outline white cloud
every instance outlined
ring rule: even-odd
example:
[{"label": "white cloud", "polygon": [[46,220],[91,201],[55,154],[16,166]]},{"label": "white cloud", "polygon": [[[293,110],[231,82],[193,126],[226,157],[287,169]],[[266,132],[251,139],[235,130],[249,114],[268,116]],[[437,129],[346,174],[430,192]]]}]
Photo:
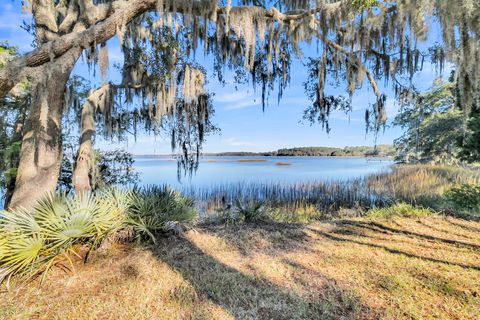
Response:
[{"label": "white cloud", "polygon": [[223,103],[230,102],[237,102],[245,99],[249,97],[250,95],[247,91],[241,90],[243,91],[233,91],[235,92],[217,94],[214,99],[217,102]]},{"label": "white cloud", "polygon": [[398,115],[400,107],[399,105],[394,98],[390,98],[386,100],[386,111],[387,115],[389,118],[393,118],[397,115]]},{"label": "white cloud", "polygon": [[298,107],[296,106],[301,106],[303,107],[311,104],[307,97],[301,95],[297,95],[293,96],[293,95],[280,100],[280,106],[287,106],[285,107],[293,106]]},{"label": "white cloud", "polygon": [[224,108],[227,110],[235,110],[247,108],[252,107],[259,107],[261,106],[260,102],[256,101],[246,100],[245,101],[237,102],[229,105]]},{"label": "white cloud", "polygon": [[247,108],[252,107],[260,107],[261,103],[258,98],[257,100],[254,95],[252,91],[246,90],[236,91],[225,93],[217,94],[214,99],[214,103],[219,103],[225,106],[225,110],[235,110]]}]

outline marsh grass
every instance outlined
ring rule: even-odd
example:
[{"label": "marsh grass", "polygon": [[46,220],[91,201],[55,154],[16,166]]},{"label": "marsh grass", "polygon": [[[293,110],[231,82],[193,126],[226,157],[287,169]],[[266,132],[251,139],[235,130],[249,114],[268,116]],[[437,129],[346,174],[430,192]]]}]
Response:
[{"label": "marsh grass", "polygon": [[182,192],[195,200],[196,205],[205,218],[214,214],[219,211],[234,209],[237,203],[261,204],[266,208],[286,213],[305,213],[315,211],[315,216],[325,213],[337,212],[344,208],[354,208],[359,209],[376,207],[388,204],[389,200],[375,192],[369,190],[364,179],[347,181],[315,182],[289,184],[279,183],[252,183],[224,184],[206,188],[184,188]]},{"label": "marsh grass", "polygon": [[463,184],[480,184],[480,171],[473,170],[459,167],[424,165],[399,165],[394,167],[391,171],[370,176],[367,180],[367,187],[370,191],[392,199],[398,202],[403,202],[418,206],[428,207],[439,211],[448,209],[448,203],[446,203],[445,195],[450,189]]},{"label": "marsh grass", "polygon": [[278,166],[291,166],[292,164],[293,163],[285,162],[276,162],[275,165]]},{"label": "marsh grass", "polygon": [[207,187],[193,188],[182,188],[181,193],[191,197],[200,213],[203,221],[212,222],[216,220],[230,224],[235,224],[242,220],[242,216],[237,216],[235,210],[239,208],[237,203],[262,206],[265,210],[264,217],[277,222],[307,222],[315,220],[326,220],[334,218],[341,218],[362,217],[368,215],[367,211],[385,208],[385,212],[376,211],[380,215],[390,215],[388,207],[392,206],[391,212],[401,212],[400,216],[408,216],[407,211],[415,212],[429,209],[453,214],[457,213],[445,196],[451,189],[463,184],[478,184],[480,180],[480,172],[467,168],[426,165],[397,165],[386,171],[363,178],[341,181],[323,181],[299,183],[282,183],[278,182],[266,183],[249,183],[221,184]]},{"label": "marsh grass", "polygon": [[[191,212],[191,204],[198,203],[221,214],[233,223],[210,225],[204,224],[184,233],[182,238],[156,235],[156,243],[145,246],[115,244],[94,252],[90,264],[75,264],[76,273],[66,275],[58,269],[52,270],[52,278],[41,287],[36,281],[13,291],[0,291],[0,319],[55,318],[75,319],[82,315],[94,319],[162,318],[169,319],[478,319],[480,307],[480,223],[433,213],[430,207],[420,208],[418,199],[441,199],[444,192],[454,185],[476,181],[475,172],[416,166],[395,168],[393,172],[347,182],[323,182],[291,185],[273,184],[230,185],[201,190],[185,190],[181,193],[164,194],[164,189],[144,190],[147,196],[160,192],[169,201],[176,198],[183,218],[184,206]],[[157,203],[164,203],[153,196],[146,207],[158,208]],[[311,221],[327,218],[338,218],[327,222]],[[277,223],[272,221],[309,223]],[[240,221],[256,222],[240,224]]]}]

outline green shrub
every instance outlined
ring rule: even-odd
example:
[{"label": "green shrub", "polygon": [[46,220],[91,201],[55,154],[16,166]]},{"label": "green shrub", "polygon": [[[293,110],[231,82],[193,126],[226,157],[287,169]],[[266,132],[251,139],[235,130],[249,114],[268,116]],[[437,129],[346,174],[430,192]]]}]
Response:
[{"label": "green shrub", "polygon": [[227,209],[217,209],[215,214],[210,221],[210,222],[230,225],[236,225],[242,221],[242,215],[241,217],[237,210]]},{"label": "green shrub", "polygon": [[165,231],[165,227],[173,222],[183,224],[192,222],[197,216],[197,213],[193,206],[193,200],[166,186],[153,186],[134,190],[134,200],[129,212],[128,224],[133,226],[138,236],[143,238],[147,237],[155,242],[155,233]]},{"label": "green shrub", "polygon": [[449,202],[453,205],[454,209],[462,211],[466,211],[476,213],[480,213],[480,185],[468,184],[463,184],[452,188],[446,193],[446,197]]},{"label": "green shrub", "polygon": [[132,200],[131,194],[127,191],[109,190],[98,196],[89,193],[70,195],[51,195],[43,199],[30,210],[20,208],[10,211],[2,211],[0,221],[0,283],[4,280],[8,282],[13,275],[17,275],[21,278],[28,279],[39,274],[46,274],[49,269],[65,258],[70,261],[69,254],[76,254],[75,249],[77,245],[86,245],[91,248],[96,246],[109,233],[122,227],[126,219],[126,211]]},{"label": "green shrub", "polygon": [[399,203],[383,208],[374,208],[367,211],[366,216],[372,218],[383,218],[406,217],[419,217],[434,214],[432,210],[420,207],[415,207],[409,204],[403,203]]},{"label": "green shrub", "polygon": [[236,204],[236,210],[235,210],[238,216],[243,217],[244,221],[247,222],[252,222],[261,220],[265,218],[266,214],[266,210],[263,204],[259,202],[257,203],[252,202],[244,203],[237,199]]}]

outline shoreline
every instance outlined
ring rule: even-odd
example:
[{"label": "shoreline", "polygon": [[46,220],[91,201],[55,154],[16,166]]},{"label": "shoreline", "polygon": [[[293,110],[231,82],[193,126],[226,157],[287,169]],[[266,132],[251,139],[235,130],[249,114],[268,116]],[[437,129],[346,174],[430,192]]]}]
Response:
[{"label": "shoreline", "polygon": [[[208,158],[230,158],[234,157],[241,158],[251,158],[255,157],[260,158],[293,158],[297,157],[306,158],[360,158],[371,159],[394,160],[394,157],[388,156],[359,156],[361,155],[355,156],[346,156],[338,155],[340,156],[317,155],[219,155],[208,154],[200,156],[200,160],[208,160]],[[134,158],[174,158],[176,155],[133,155]]]}]

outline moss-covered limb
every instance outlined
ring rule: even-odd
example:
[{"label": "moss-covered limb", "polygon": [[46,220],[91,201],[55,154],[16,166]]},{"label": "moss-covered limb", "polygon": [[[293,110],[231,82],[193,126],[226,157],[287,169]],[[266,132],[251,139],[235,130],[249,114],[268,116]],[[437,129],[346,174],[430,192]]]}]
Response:
[{"label": "moss-covered limb", "polygon": [[80,131],[80,140],[72,179],[75,190],[81,192],[90,191],[92,188],[92,176],[95,156],[93,152],[93,141],[96,129],[95,122],[95,113],[97,109],[101,108],[100,106],[105,104],[111,100],[110,94],[109,85],[107,84],[92,92],[83,104],[81,112]]},{"label": "moss-covered limb", "polygon": [[[82,107],[80,126],[80,141],[73,178],[73,182],[76,190],[90,190],[92,186],[91,181],[93,167],[93,139],[96,131],[95,114],[99,114],[103,120],[101,131],[106,137],[117,136],[133,122],[133,131],[137,132],[137,126],[142,123],[156,133],[164,126],[169,126],[169,130],[172,134],[172,151],[179,149],[179,161],[185,163],[187,167],[196,167],[201,146],[207,134],[212,130],[209,115],[211,111],[211,100],[204,87],[205,83],[205,76],[204,71],[188,64],[181,66],[177,84],[173,83],[168,79],[163,78],[164,75],[151,75],[138,74],[133,77],[124,78],[124,82],[120,84],[107,83],[92,91],[86,99]],[[129,98],[136,107],[119,112],[115,106],[115,101],[129,95],[134,95],[138,99]],[[128,123],[125,127],[119,123]]]},{"label": "moss-covered limb", "polygon": [[[4,94],[10,85],[18,80],[7,75],[21,75],[20,68],[38,65],[63,54],[72,46],[88,48],[97,43],[102,43],[117,34],[122,39],[125,26],[142,14],[149,11],[160,11],[161,20],[167,21],[170,26],[178,23],[178,18],[172,19],[171,12],[183,13],[183,25],[188,28],[194,25],[192,40],[194,47],[198,37],[206,37],[201,21],[208,20],[215,24],[225,26],[224,32],[235,31],[236,36],[244,41],[245,66],[251,70],[257,37],[262,41],[265,37],[265,30],[272,31],[280,35],[284,33],[294,48],[298,48],[297,41],[309,41],[316,36],[306,26],[315,26],[313,30],[321,30],[323,34],[332,35],[341,47],[359,48],[365,52],[377,51],[385,57],[386,50],[395,49],[401,50],[400,59],[377,61],[378,55],[362,54],[360,61],[372,61],[376,66],[374,72],[366,73],[371,84],[374,76],[381,75],[386,78],[394,77],[397,73],[406,73],[410,75],[417,70],[419,55],[414,43],[425,38],[428,31],[428,18],[435,16],[439,19],[442,29],[444,49],[435,51],[434,58],[441,66],[447,59],[459,65],[458,72],[459,86],[462,92],[461,97],[467,109],[475,102],[472,94],[480,72],[477,66],[471,64],[479,54],[475,43],[478,39],[478,8],[467,0],[453,11],[449,3],[420,0],[407,3],[399,3],[391,1],[337,1],[315,7],[302,4],[303,8],[281,13],[277,7],[266,8],[263,2],[256,2],[264,6],[250,5],[218,7],[215,1],[174,1],[134,0],[109,2],[92,6],[91,1],[82,1],[77,17],[82,17],[83,12],[88,13],[88,17],[79,19],[68,33],[56,32],[56,38],[25,57],[25,62],[11,64],[11,68],[0,71],[0,95]],[[57,9],[65,18],[60,23],[70,24],[74,15],[63,0]],[[358,72],[349,67],[349,90],[353,89]],[[452,41],[452,35],[459,27],[461,31],[461,41]],[[39,14],[40,25],[46,26],[51,19],[46,19]],[[288,9],[294,2],[282,1],[281,5]],[[269,49],[278,52],[279,40],[274,46],[268,45]],[[339,68],[337,59],[333,58],[331,63],[335,68]],[[58,28],[48,28],[49,32],[54,33]],[[373,6],[378,10],[369,10]],[[409,39],[405,45],[405,36]],[[270,51],[266,57],[272,56]],[[365,74],[363,69],[360,74]]]},{"label": "moss-covered limb", "polygon": [[347,60],[354,65],[363,72],[364,72],[367,77],[373,91],[376,96],[380,97],[381,93],[376,82],[374,75],[368,69],[362,61],[356,56],[354,52],[350,51],[334,41],[330,40],[323,35],[319,30],[313,29],[312,32],[314,32],[318,37],[320,39],[325,43],[325,45],[339,52],[344,54]]},{"label": "moss-covered limb", "polygon": [[74,47],[84,48],[88,48],[95,43],[102,43],[116,35],[117,27],[121,26],[124,21],[129,21],[152,7],[155,1],[136,0],[129,3],[126,1],[120,1],[124,4],[109,14],[107,19],[100,23],[87,28],[84,26],[78,26],[79,31],[71,32],[39,46],[33,51],[11,62],[0,70],[0,97],[3,97],[18,82],[22,80],[26,73],[24,69],[43,65],[53,59],[57,59]]},{"label": "moss-covered limb", "polygon": [[[137,17],[145,12],[157,10],[157,0],[139,0],[127,1],[123,0],[94,6],[94,10],[87,5],[88,1],[82,1],[85,5],[84,13],[89,15],[87,25],[83,19],[78,18],[82,15],[77,11],[67,11],[67,15],[60,26],[50,26],[51,12],[44,12],[45,8],[35,1],[33,7],[43,10],[35,11],[35,15],[39,20],[39,28],[47,28],[50,33],[55,33],[57,36],[45,35],[47,41],[43,43],[33,51],[11,62],[0,71],[0,97],[4,96],[11,88],[25,76],[23,69],[39,66],[61,56],[73,47],[89,48],[96,43],[103,43],[116,35],[118,31]],[[179,13],[186,12],[199,15],[205,11],[205,4],[209,1],[194,2],[194,8],[191,1],[175,1],[175,7],[168,7],[168,9]],[[301,19],[312,10],[304,11],[303,13],[281,14],[274,8],[268,9],[258,8],[265,17],[279,19],[287,21]],[[218,14],[224,12],[225,8],[218,8]],[[67,30],[71,31],[64,34]]]}]

